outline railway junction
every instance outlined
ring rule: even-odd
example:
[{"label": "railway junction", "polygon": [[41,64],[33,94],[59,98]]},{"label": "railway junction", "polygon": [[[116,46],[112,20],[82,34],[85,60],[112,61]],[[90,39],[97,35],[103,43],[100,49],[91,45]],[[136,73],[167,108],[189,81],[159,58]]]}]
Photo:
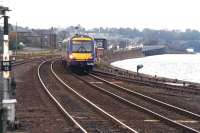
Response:
[{"label": "railway junction", "polygon": [[[152,133],[156,132],[163,133],[200,133],[200,108],[199,104],[200,100],[200,85],[188,82],[184,82],[177,80],[156,77],[137,73],[113,67],[108,64],[113,61],[142,56],[142,54],[136,50],[129,52],[110,53],[106,51],[101,57],[102,59],[98,62],[90,73],[80,72],[74,71],[63,64],[62,52],[58,50],[51,51],[39,51],[34,54],[30,52],[15,54],[15,61],[12,62],[12,71],[10,72],[12,76],[9,80],[8,92],[9,96],[9,108],[5,108],[8,115],[2,115],[2,127],[6,126],[6,130],[10,132],[25,133],[35,133],[39,132],[44,133],[83,133],[94,133],[98,132],[105,133],[127,133],[131,132],[136,133]],[[8,120],[14,120],[7,124]],[[3,82],[1,86],[5,87]],[[6,70],[2,69],[2,73]],[[4,92],[3,95],[8,94]]]},{"label": "railway junction", "polygon": [[200,100],[199,93],[199,88],[197,84],[192,88],[189,86],[178,86],[165,83],[174,82],[173,80],[156,79],[153,77],[147,77],[143,75],[137,76],[137,74],[110,67],[111,66],[104,67],[100,66],[95,68],[94,71],[89,74],[84,74],[74,73],[64,67],[63,66],[59,55],[51,56],[53,55],[42,55],[33,57],[29,56],[25,57],[20,55],[13,68],[13,72],[16,80],[16,97],[17,101],[16,108],[16,126],[13,132],[24,133],[37,132],[50,133],[61,132],[59,133],[72,132],[139,132],[143,133],[156,132],[168,132],[172,133],[183,132],[200,132],[200,112],[200,108],[198,105]]},{"label": "railway junction", "polygon": [[[0,82],[1,86],[1,115],[0,132],[19,133],[200,133],[200,85],[193,83],[141,74],[117,68],[110,66],[110,62],[122,59],[140,57],[142,54],[137,50],[129,52],[113,53],[105,52],[99,49],[99,61],[92,70],[87,73],[74,71],[62,64],[64,59],[61,51],[52,49],[45,51],[40,51],[35,54],[27,52],[15,54],[15,60],[11,61],[8,42],[8,17],[5,13],[10,10],[7,8],[2,8],[1,12],[4,19],[4,48],[2,57],[1,72],[2,77]],[[68,49],[71,53],[68,58],[74,59],[75,56],[85,58],[78,53],[87,53],[85,57],[93,59],[94,53],[89,53],[91,49],[95,49],[94,39],[87,37],[83,38],[77,35],[72,40],[71,45],[79,45],[80,40],[90,46],[89,42],[93,42],[93,48],[89,47],[88,52],[85,46],[81,50],[77,47],[77,53],[73,54],[73,50]],[[49,36],[52,48],[54,48],[55,35],[51,33]],[[44,39],[46,35],[41,33],[40,37]],[[162,46],[161,53],[165,49]],[[34,38],[39,36],[30,36]]]}]

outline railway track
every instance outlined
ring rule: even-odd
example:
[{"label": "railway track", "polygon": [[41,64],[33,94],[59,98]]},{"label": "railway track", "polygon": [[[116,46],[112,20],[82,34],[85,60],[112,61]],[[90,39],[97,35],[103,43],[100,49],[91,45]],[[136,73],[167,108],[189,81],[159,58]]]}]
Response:
[{"label": "railway track", "polygon": [[[114,97],[119,100],[139,109],[151,114],[163,121],[167,122],[176,127],[178,127],[184,131],[193,132],[199,132],[198,130],[200,130],[199,123],[200,117],[199,115],[180,108],[157,100],[139,93],[137,92],[132,91],[128,89],[115,84],[111,83],[110,82],[98,77],[94,75],[89,75],[92,76],[92,79],[84,77],[84,79],[82,78],[77,77],[86,83],[105,93]],[[187,122],[189,121],[198,123],[193,126],[198,128],[199,129],[197,130],[194,129],[189,126],[181,124],[181,122],[185,122],[183,121]],[[152,104],[152,103],[165,108],[166,109],[161,109],[159,106],[159,108],[153,105]],[[170,117],[171,114],[176,114],[171,117],[172,118],[167,118],[166,115]],[[133,98],[132,97],[134,96],[139,97],[139,99]],[[113,87],[109,87],[104,84],[107,84]],[[174,117],[179,121],[174,120],[173,121]],[[148,102],[151,104],[147,105],[147,103]],[[144,102],[141,102],[141,100],[144,100]],[[94,80],[93,78],[97,79],[98,80]],[[176,115],[179,113],[181,115]],[[156,113],[156,109],[158,113]],[[137,103],[137,104],[135,103],[136,101]],[[151,109],[146,109],[149,108]],[[190,125],[192,124],[187,124]]]},{"label": "railway track", "polygon": [[[200,128],[199,130],[199,121],[195,121],[198,120],[200,120],[200,116],[197,114],[191,112],[172,105],[162,102],[152,98],[127,89],[118,85],[116,85],[98,77],[97,76],[91,75],[94,78],[98,79],[98,81],[91,81],[94,80],[86,77],[82,78],[81,78],[77,76],[75,77],[81,80],[91,86],[110,95],[123,102],[146,112],[153,115],[154,116],[159,119],[171,124],[172,125],[181,129],[184,131],[191,132],[199,132]],[[138,98],[138,96],[147,102],[147,101],[151,101],[151,105],[153,103],[165,108],[167,108],[163,110],[161,109],[152,105],[154,109],[152,109],[150,110],[143,106],[143,107],[139,105],[132,102],[136,100],[130,98],[132,95],[136,95]],[[121,91],[125,91],[125,93],[130,93],[126,95],[121,92],[118,93],[118,95],[115,88],[115,90],[113,89],[109,89],[109,92],[105,85],[103,85],[99,82],[102,82],[108,84],[111,86],[116,88],[121,90]],[[189,126],[181,124],[181,122],[185,122],[183,121],[187,122],[189,121],[198,123],[195,126],[198,130],[195,129],[190,127],[192,125],[190,124],[188,124]],[[166,114],[169,115],[172,113],[172,110],[174,114],[173,117],[169,118],[166,117]],[[151,110],[155,110],[159,109],[158,114],[157,112]],[[171,119],[175,116],[177,120],[175,120]],[[170,110],[169,111],[169,113],[166,113],[166,109]],[[129,100],[127,100],[127,98],[128,96],[129,98]],[[181,115],[177,115],[178,112]],[[113,90],[114,91],[116,92],[113,93]],[[121,96],[119,95],[123,95],[123,97]],[[143,105],[145,104],[147,103],[143,103]],[[99,86],[100,83],[101,85]],[[160,115],[163,114],[165,115]]]},{"label": "railway track", "polygon": [[[70,119],[72,123],[73,124],[79,128],[79,132],[86,132],[85,129],[81,128],[83,127],[81,126],[73,119],[71,115],[69,115],[69,114],[58,101],[51,93],[47,87],[47,85],[46,85],[42,76],[47,75],[45,74],[44,73],[44,69],[40,70],[42,69],[40,68],[48,62],[49,61],[45,61],[41,63],[38,68],[38,77],[41,83],[44,88],[44,89],[48,95],[58,108],[62,113],[66,119]],[[43,70],[43,74],[41,74],[41,71]],[[74,126],[73,128],[75,128]]]},{"label": "railway track", "polygon": [[[27,59],[13,62],[12,65],[12,67],[16,67],[24,64],[29,63],[34,61],[43,60],[42,58],[34,58],[32,59]],[[1,69],[1,65],[0,63],[0,67]],[[1,70],[0,69],[0,71],[1,71]]]},{"label": "railway track", "polygon": [[[113,114],[113,115],[122,120],[128,125],[140,132],[164,132],[162,131],[169,132],[198,132],[198,131],[194,129],[181,124],[152,111],[152,110],[148,109],[130,101],[130,99],[122,98],[118,95],[123,95],[121,91],[119,94],[113,94],[107,91],[108,87],[109,86],[104,86],[104,88],[97,86],[103,82],[97,80],[92,77],[86,75],[82,76],[78,76],[74,75],[72,76],[70,72],[65,73],[61,72],[64,70],[59,67],[56,62],[55,67],[56,73],[66,82],[72,86],[77,87],[77,91],[103,108],[107,110]],[[76,83],[71,83],[76,79]],[[102,101],[107,101],[107,103],[102,103]],[[70,77],[65,75],[71,75]],[[82,86],[82,88],[81,88],[77,86]],[[77,85],[77,84],[81,84],[82,85]],[[106,98],[109,97],[108,99]]]},{"label": "railway track", "polygon": [[107,76],[105,73],[101,74],[94,72],[93,74],[100,77],[105,79],[109,81],[110,82],[114,82],[119,85],[124,87],[132,91],[134,91],[150,97],[152,97],[158,100],[177,106],[186,110],[188,110],[197,114],[200,114],[199,100],[199,95],[194,94],[190,93],[183,93],[179,91],[168,90],[166,89],[162,89],[162,87],[154,87],[150,85],[144,85],[132,82],[128,82],[122,78],[117,78],[114,76]]},{"label": "railway track", "polygon": [[17,61],[12,64],[13,67],[21,65],[32,62],[37,60],[41,60],[38,58],[34,59],[28,59],[20,61]]},{"label": "railway track", "polygon": [[20,123],[20,127],[19,128],[16,132],[20,132],[44,133],[63,133],[75,131],[76,132],[75,128],[71,126],[71,122],[66,121],[61,112],[54,104],[50,98],[47,95],[37,76],[38,67],[42,60],[37,60],[39,61],[35,61],[21,65],[15,68],[14,69],[15,77],[17,84],[17,89],[16,97],[18,101],[17,105],[16,106],[16,116]]},{"label": "railway track", "polygon": [[170,91],[184,93],[188,94],[192,94],[199,95],[200,93],[200,88],[196,88],[196,86],[183,86],[183,84],[181,85],[175,85],[175,83],[169,83],[158,81],[155,79],[154,80],[150,78],[148,81],[147,78],[140,77],[136,78],[130,78],[130,77],[118,74],[108,73],[110,72],[105,72],[98,70],[96,70],[95,69],[94,74],[115,79],[120,80],[131,83],[135,83],[141,85],[145,85],[150,86],[156,88],[164,89]]},{"label": "railway track", "polygon": [[52,64],[50,68],[50,62],[46,61],[48,62],[44,62],[39,66],[38,71],[38,76],[45,90],[57,106],[63,113],[67,119],[71,121],[73,126],[78,127],[78,128],[80,132],[134,132],[138,132],[136,131],[119,120],[93,103],[89,100],[77,92],[71,87],[58,77],[58,76],[53,70]]}]

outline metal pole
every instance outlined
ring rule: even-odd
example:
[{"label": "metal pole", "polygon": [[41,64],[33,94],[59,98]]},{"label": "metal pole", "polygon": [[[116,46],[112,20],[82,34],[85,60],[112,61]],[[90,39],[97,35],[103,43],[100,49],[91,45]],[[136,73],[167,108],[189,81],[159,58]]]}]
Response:
[{"label": "metal pole", "polygon": [[15,57],[17,55],[17,51],[18,43],[18,34],[17,21],[16,24],[16,37],[15,50]]},{"label": "metal pole", "polygon": [[[7,17],[5,13],[3,17],[4,19],[4,33],[3,40],[4,38],[3,47],[3,62],[9,61],[10,60],[9,57],[9,50],[8,35],[8,15]],[[4,85],[3,94],[3,100],[5,100],[9,99],[8,88],[9,81],[10,75],[10,71],[3,71],[3,87]],[[6,132],[7,126],[7,109],[6,104],[3,103],[3,133]]]},{"label": "metal pole", "polygon": [[[10,60],[9,54],[9,50],[8,35],[8,16],[4,15],[3,18],[4,16],[4,35],[3,39],[4,37],[3,50],[3,62],[9,62]],[[8,95],[8,82],[10,78],[10,71],[3,71],[4,85],[4,90],[3,99],[7,99],[9,98]]]}]

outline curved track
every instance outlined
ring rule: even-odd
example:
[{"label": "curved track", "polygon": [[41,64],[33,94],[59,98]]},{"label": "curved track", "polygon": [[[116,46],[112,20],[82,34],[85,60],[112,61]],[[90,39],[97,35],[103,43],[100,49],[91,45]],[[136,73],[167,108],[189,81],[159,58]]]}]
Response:
[{"label": "curved track", "polygon": [[66,121],[61,112],[54,104],[50,98],[48,96],[40,82],[37,75],[38,68],[39,64],[43,61],[35,61],[33,62],[27,63],[23,65],[18,66],[14,68],[14,72],[17,85],[16,92],[16,97],[18,101],[16,105],[16,115],[17,119],[20,123],[19,124],[19,129],[15,132],[24,132],[41,133],[39,132],[46,133],[59,133],[70,132],[74,131],[74,126],[70,126],[71,122]]},{"label": "curved track", "polygon": [[[183,88],[183,87],[176,90],[177,91],[167,89],[163,89],[164,83],[163,85],[159,87],[159,85],[146,85],[137,83],[136,84],[134,79],[129,79],[128,77],[128,82],[126,77],[119,76],[107,74],[105,73],[94,72],[93,74],[106,80],[110,82],[112,82],[125,88],[131,91],[133,91],[137,93],[142,94],[146,96],[151,97],[160,101],[165,102],[183,109],[188,110],[197,114],[200,114],[199,99],[200,101],[199,95],[197,95],[197,92],[200,92],[199,90],[193,91],[195,90],[189,90],[187,91],[192,91],[195,93],[190,93],[182,92],[182,90],[187,90],[187,89]],[[148,84],[148,83],[149,82],[145,83]]]},{"label": "curved track", "polygon": [[[137,105],[132,102],[131,102],[125,98],[120,97],[120,95],[107,92],[108,86],[100,87],[98,85],[102,84],[102,81],[98,81],[95,79],[87,75],[72,76],[72,73],[68,72],[67,73],[63,73],[63,69],[57,63],[54,68],[56,72],[65,82],[77,88],[76,90],[80,93],[100,106],[113,114],[118,118],[122,120],[131,127],[135,127],[133,128],[136,129],[140,132],[163,132],[163,130],[169,132],[181,132],[185,131],[190,132],[198,132],[196,130],[178,123],[154,112],[153,111]],[[107,104],[102,104],[103,101],[107,101]],[[144,121],[143,126],[139,121]],[[158,120],[153,120],[152,117],[156,118]],[[82,88],[78,89],[78,86],[82,86]],[[150,126],[151,130],[146,128]],[[175,127],[177,129],[172,129],[171,127]],[[132,124],[133,121],[135,121],[133,126]],[[73,83],[75,80],[77,84]],[[111,101],[112,105],[108,103]],[[70,77],[65,75],[71,75]],[[169,126],[169,125],[174,125],[170,127]],[[79,84],[81,85],[76,85]],[[109,104],[108,106],[106,105]],[[127,107],[122,107],[125,106]],[[120,113],[123,112],[125,113]],[[142,127],[143,129],[140,128]]]},{"label": "curved track", "polygon": [[[153,111],[139,105],[137,105],[131,101],[136,101],[130,98],[130,100],[126,100],[133,96],[139,97],[139,98],[151,103],[156,104],[165,108],[169,110],[174,111],[175,114],[178,113],[187,117],[189,116],[189,120],[194,119],[193,121],[198,120],[200,120],[200,115],[198,114],[196,114],[186,110],[163,102],[152,98],[139,93],[134,91],[132,91],[126,88],[115,84],[105,80],[101,78],[91,74],[91,76],[97,80],[92,83],[86,82],[90,80],[89,79],[85,80],[81,79],[82,80],[88,84],[89,84],[106,93],[109,95],[111,95],[124,102],[125,102],[130,105],[135,107],[136,106],[140,109],[150,113],[158,118],[167,122],[170,123],[175,126],[184,129],[182,130],[186,130],[189,132],[200,132],[188,126],[182,124],[166,117],[166,116],[158,114]],[[105,85],[94,84],[97,83],[98,80],[99,81],[105,83],[114,88],[116,88],[115,90],[111,89],[106,89],[109,87],[105,87]],[[117,89],[121,92],[116,92],[116,90]],[[161,113],[164,114],[166,114],[166,112]],[[171,113],[170,111],[169,115]],[[180,116],[176,117],[179,118],[179,117]],[[126,93],[128,94],[123,94]],[[147,103],[142,103],[145,104]],[[184,118],[183,116],[182,118]]]},{"label": "curved track", "polygon": [[107,77],[115,79],[120,80],[131,83],[137,83],[135,84],[145,85],[153,87],[158,87],[156,88],[164,89],[168,91],[170,90],[170,91],[189,94],[194,94],[196,95],[200,94],[200,89],[195,87],[189,86],[183,86],[183,84],[177,84],[176,86],[176,83],[170,82],[169,83],[161,81],[161,80],[156,79],[152,78],[142,77],[138,76],[138,77],[131,78],[130,73],[128,76],[124,74],[126,73],[124,72],[120,74],[115,74],[108,72],[104,72],[99,70],[95,70],[94,73],[95,74],[99,75],[103,75]]},{"label": "curved track", "polygon": [[73,118],[64,108],[58,101],[51,93],[46,86],[43,80],[42,80],[40,72],[41,66],[48,62],[49,61],[45,61],[41,63],[38,68],[38,77],[41,83],[49,97],[53,100],[57,107],[62,111],[64,116],[68,118],[67,119],[69,118],[74,124],[75,125],[79,128],[82,132],[87,133],[87,131]]},{"label": "curved track", "polygon": [[[48,66],[51,63],[45,62],[44,62],[39,66],[38,71],[38,76],[44,88],[47,93],[58,107],[65,115],[69,119],[73,122],[75,126],[76,126],[83,132],[106,132],[102,130],[108,129],[106,130],[109,132],[132,132],[136,133],[138,131],[136,131],[125,124],[96,105],[81,95],[59,78],[53,70],[51,64],[51,71],[52,73],[59,81],[53,82],[56,87],[52,88],[51,89],[51,85],[48,84],[49,81],[50,83],[49,78],[44,77],[46,76],[51,77],[50,72],[46,73],[47,72],[43,73],[49,69]],[[65,102],[65,98],[70,98],[73,97],[70,102],[68,106],[63,104],[61,104]],[[77,108],[78,106],[80,111],[81,110],[78,115],[77,112],[72,111],[75,110],[72,108]],[[61,85],[58,85],[58,82],[62,83],[62,88]],[[43,66],[46,65],[46,67],[41,70],[41,67],[45,67]],[[70,105],[74,103],[73,102],[77,104],[78,105]],[[93,127],[94,123],[96,125],[95,128]],[[69,94],[65,96],[63,95],[65,95],[64,93]],[[83,118],[87,116],[87,119]],[[100,128],[98,127],[97,126],[100,126]]]},{"label": "curved track", "polygon": [[[127,95],[134,95],[141,98],[146,101],[150,102],[162,107],[167,108],[168,111],[169,109],[171,114],[173,110],[174,116],[178,119],[185,119],[191,121],[199,120],[200,118],[200,116],[199,115],[188,111],[174,106],[157,100],[139,93],[132,91],[118,85],[111,83],[110,82],[93,75],[90,75],[94,78],[99,80],[97,81],[93,79],[88,78],[88,76],[81,77],[79,76],[74,76],[78,79],[95,88],[105,93],[126,104],[139,109],[165,122],[168,124],[173,126],[183,131],[190,132],[200,133],[200,132],[192,127],[182,124],[178,121],[174,120],[171,118],[166,117],[165,110],[162,112],[164,115],[157,113],[149,109],[144,106],[139,105],[129,100],[124,97],[120,96],[122,92],[121,92],[118,94],[111,92],[110,93],[110,89],[108,90],[106,86],[101,87],[101,86],[102,85],[98,86],[102,82],[108,84],[108,85],[118,89],[120,89],[120,91],[125,91],[126,93],[130,93]],[[198,128],[200,128],[197,126],[198,124],[193,127]],[[176,114],[178,113],[176,112],[180,113],[180,116]],[[101,82],[97,82],[99,81]]]}]

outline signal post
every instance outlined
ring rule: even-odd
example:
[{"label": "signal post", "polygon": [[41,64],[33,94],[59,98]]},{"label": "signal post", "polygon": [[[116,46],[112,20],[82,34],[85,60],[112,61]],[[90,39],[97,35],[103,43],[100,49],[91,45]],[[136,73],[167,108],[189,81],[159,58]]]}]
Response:
[{"label": "signal post", "polygon": [[11,82],[11,62],[9,52],[9,39],[8,34],[9,30],[8,23],[8,18],[9,18],[6,13],[8,12],[6,11],[11,11],[7,8],[9,7],[4,7],[0,6],[0,12],[4,20],[4,27],[3,44],[3,60],[1,64],[1,68],[3,72],[2,76],[3,82],[3,94],[1,104],[1,111],[2,109],[1,118],[1,128],[0,132],[2,133],[6,133],[8,127],[14,127],[15,119],[15,109],[16,99],[10,99],[10,93],[9,93],[11,89],[12,89],[10,84]]}]

